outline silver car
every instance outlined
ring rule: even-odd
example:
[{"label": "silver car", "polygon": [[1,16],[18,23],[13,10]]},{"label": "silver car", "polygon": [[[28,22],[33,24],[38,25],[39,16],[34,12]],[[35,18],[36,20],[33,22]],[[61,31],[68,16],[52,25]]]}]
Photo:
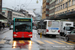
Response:
[{"label": "silver car", "polygon": [[13,25],[10,25],[10,28],[8,29],[13,30]]},{"label": "silver car", "polygon": [[72,30],[72,31],[65,36],[65,41],[69,41],[70,40],[75,41],[75,29]]}]

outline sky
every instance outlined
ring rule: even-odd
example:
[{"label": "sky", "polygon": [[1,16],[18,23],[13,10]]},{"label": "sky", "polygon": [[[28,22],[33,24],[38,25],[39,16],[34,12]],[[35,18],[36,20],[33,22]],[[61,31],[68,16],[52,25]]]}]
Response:
[{"label": "sky", "polygon": [[42,10],[41,11],[42,5],[42,0],[38,0],[38,2],[37,4],[36,2],[37,0],[3,0],[2,3],[2,7],[5,7],[17,10],[22,9],[20,8],[27,10],[32,10],[32,12],[34,8],[35,9],[37,10],[35,12],[40,14]]}]

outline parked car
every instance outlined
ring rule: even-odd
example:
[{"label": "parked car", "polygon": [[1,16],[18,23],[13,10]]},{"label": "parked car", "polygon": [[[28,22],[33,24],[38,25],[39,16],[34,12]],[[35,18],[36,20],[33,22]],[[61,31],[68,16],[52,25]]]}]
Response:
[{"label": "parked car", "polygon": [[10,25],[9,30],[13,30],[13,25]]},{"label": "parked car", "polygon": [[70,40],[75,41],[75,29],[72,30],[72,31],[65,36],[65,41],[69,42],[68,41]]}]

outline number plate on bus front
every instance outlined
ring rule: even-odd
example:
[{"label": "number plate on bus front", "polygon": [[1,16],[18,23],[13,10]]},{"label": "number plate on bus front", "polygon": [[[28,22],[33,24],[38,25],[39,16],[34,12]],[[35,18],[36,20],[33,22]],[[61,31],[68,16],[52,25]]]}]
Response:
[{"label": "number plate on bus front", "polygon": [[24,38],[24,36],[21,37]]}]

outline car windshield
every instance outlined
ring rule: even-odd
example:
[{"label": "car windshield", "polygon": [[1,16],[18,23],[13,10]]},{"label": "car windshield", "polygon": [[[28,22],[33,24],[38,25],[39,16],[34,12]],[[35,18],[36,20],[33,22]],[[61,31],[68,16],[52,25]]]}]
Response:
[{"label": "car windshield", "polygon": [[71,33],[75,33],[75,30],[72,30]]},{"label": "car windshield", "polygon": [[31,31],[31,22],[15,22],[15,31]]},{"label": "car windshield", "polygon": [[73,30],[73,27],[65,27],[65,30],[69,31]]}]

